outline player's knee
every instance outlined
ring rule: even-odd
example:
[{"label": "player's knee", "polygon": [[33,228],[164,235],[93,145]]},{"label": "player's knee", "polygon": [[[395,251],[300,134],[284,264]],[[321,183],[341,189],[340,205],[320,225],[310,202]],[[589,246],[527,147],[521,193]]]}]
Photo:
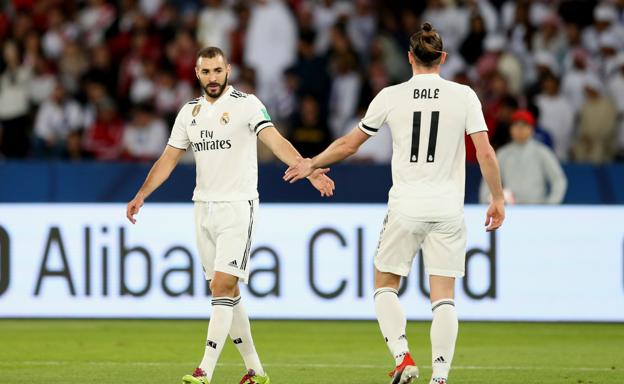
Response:
[{"label": "player's knee", "polygon": [[435,301],[443,299],[454,299],[454,290],[453,288],[445,287],[435,287],[437,288],[430,287],[430,301],[434,302]]},{"label": "player's knee", "polygon": [[234,297],[236,292],[236,281],[231,282],[233,281],[218,279],[217,278],[212,280],[210,284],[210,288],[212,292],[213,297]]},{"label": "player's knee", "polygon": [[386,288],[392,288],[396,290],[399,288],[401,276],[390,273],[377,271],[376,269],[375,278],[375,289]]},{"label": "player's knee", "polygon": [[430,299],[432,302],[443,299],[454,299],[454,292],[455,278],[450,277],[430,275]]}]

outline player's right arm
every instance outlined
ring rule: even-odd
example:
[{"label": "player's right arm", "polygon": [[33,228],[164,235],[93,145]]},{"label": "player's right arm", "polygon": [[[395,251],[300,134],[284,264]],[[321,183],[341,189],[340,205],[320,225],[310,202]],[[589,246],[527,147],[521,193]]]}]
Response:
[{"label": "player's right arm", "polygon": [[484,179],[490,191],[492,198],[486,214],[486,221],[485,223],[487,231],[493,231],[501,226],[505,217],[504,199],[499,167],[495,152],[491,145],[486,131],[480,131],[470,135],[476,149],[477,159]]},{"label": "player's right arm", "polygon": [[180,111],[177,116],[172,129],[171,135],[165,148],[159,159],[154,163],[143,184],[133,199],[127,204],[127,218],[131,223],[135,223],[134,215],[138,213],[146,198],[160,186],[169,176],[191,143],[186,130],[188,113],[193,104],[188,102]]},{"label": "player's right arm", "polygon": [[184,153],[186,151],[167,145],[160,157],[154,164],[148,174],[143,184],[133,199],[127,204],[127,217],[130,222],[134,224],[137,220],[133,216],[138,213],[140,208],[144,203],[144,200],[156,190],[160,185],[166,181]]}]

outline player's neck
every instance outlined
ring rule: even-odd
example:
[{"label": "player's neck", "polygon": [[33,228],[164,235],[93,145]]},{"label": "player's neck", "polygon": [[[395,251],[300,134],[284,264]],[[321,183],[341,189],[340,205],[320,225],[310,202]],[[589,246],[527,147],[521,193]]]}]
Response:
[{"label": "player's neck", "polygon": [[413,76],[419,75],[430,74],[435,74],[439,75],[440,71],[440,67],[438,66],[429,68],[425,67],[412,66]]}]

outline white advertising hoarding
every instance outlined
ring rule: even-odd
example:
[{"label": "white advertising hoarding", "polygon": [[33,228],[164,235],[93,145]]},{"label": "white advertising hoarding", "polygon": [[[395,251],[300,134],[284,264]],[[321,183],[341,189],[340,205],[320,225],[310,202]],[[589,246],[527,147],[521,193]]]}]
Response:
[{"label": "white advertising hoarding", "polygon": [[[143,208],[136,225],[126,222],[124,204],[0,204],[0,317],[107,317],[206,318],[210,311],[210,297],[197,256],[192,204],[147,204]],[[504,227],[493,236],[483,230],[485,206],[468,206],[465,213],[468,230],[467,275],[456,283],[457,307],[461,319],[470,320],[624,321],[624,207],[577,206],[557,207],[509,207]],[[381,204],[263,204],[260,209],[253,246],[250,283],[242,289],[248,312],[255,318],[373,319],[373,257],[386,208]],[[411,275],[403,282],[401,299],[409,319],[430,319],[425,273],[416,257]]]}]

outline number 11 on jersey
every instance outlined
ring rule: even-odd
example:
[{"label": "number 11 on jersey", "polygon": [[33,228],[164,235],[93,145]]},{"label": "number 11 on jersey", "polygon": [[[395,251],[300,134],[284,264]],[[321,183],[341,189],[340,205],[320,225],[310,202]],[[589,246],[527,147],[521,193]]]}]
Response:
[{"label": "number 11 on jersey", "polygon": [[[418,162],[418,155],[420,143],[421,113],[420,110],[413,113],[413,119],[412,124],[413,128],[412,133],[412,140],[410,162],[414,163]],[[428,146],[426,162],[430,163],[435,161],[435,152],[437,140],[437,136],[439,117],[439,111],[432,111]]]}]

